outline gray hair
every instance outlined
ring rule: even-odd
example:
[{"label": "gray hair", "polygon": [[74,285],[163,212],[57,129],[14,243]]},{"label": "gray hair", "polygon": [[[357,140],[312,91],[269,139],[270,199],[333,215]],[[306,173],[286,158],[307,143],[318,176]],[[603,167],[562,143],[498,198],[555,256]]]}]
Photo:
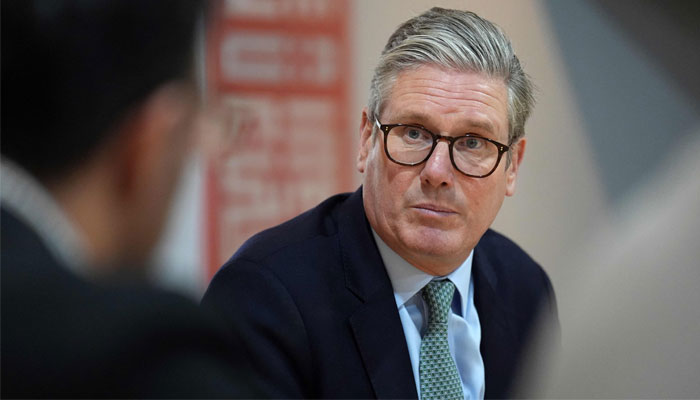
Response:
[{"label": "gray hair", "polygon": [[524,134],[524,126],[534,104],[533,85],[523,70],[509,40],[499,27],[471,12],[434,7],[428,11],[403,23],[391,36],[382,53],[371,83],[368,109],[371,117],[378,117],[383,107],[383,103],[400,72],[426,65],[433,65],[459,71],[483,73],[492,78],[502,78],[507,88],[509,135],[509,145],[518,141]]}]

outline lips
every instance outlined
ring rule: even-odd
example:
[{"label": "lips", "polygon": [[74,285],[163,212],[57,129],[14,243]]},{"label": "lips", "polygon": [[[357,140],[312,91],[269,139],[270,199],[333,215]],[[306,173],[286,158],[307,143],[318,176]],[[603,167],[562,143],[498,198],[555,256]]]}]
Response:
[{"label": "lips", "polygon": [[422,211],[442,215],[447,215],[454,214],[457,212],[452,209],[448,207],[444,206],[427,203],[423,203],[412,206],[412,208]]}]

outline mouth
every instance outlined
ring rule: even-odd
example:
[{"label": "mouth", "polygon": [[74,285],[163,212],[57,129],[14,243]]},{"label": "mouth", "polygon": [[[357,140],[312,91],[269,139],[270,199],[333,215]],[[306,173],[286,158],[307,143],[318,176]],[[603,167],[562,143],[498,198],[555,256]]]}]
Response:
[{"label": "mouth", "polygon": [[418,211],[427,215],[440,216],[449,216],[457,214],[453,209],[443,206],[427,203],[423,203],[412,206],[412,208]]}]

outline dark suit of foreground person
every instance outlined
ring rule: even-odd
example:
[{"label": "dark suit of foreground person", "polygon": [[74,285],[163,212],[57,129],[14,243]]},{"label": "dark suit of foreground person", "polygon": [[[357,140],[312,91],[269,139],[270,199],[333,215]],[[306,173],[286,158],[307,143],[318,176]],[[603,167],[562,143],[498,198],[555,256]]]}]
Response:
[{"label": "dark suit of foreground person", "polygon": [[525,150],[524,125],[532,104],[531,87],[506,39],[497,27],[470,12],[434,9],[402,25],[389,40],[373,78],[369,106],[362,112],[358,169],[365,174],[363,187],[353,194],[337,195],[290,221],[252,237],[216,274],[202,303],[218,311],[247,348],[256,373],[273,397],[352,398],[475,398],[507,396],[520,368],[527,364],[523,356],[535,322],[542,312],[556,323],[556,307],[550,281],[539,265],[507,238],[489,229],[505,196],[514,194],[516,175]]},{"label": "dark suit of foreground person", "polygon": [[20,1],[2,1],[2,185],[1,236],[2,397],[112,397],[182,397],[193,398],[250,396],[234,349],[216,321],[186,298],[150,288],[137,275],[160,233],[179,170],[188,151],[198,106],[191,69],[195,23],[203,11],[196,1]]},{"label": "dark suit of foreground person", "polygon": [[190,301],[179,296],[153,290],[145,285],[88,281],[70,272],[69,268],[55,257],[32,228],[3,207],[2,219],[2,393],[4,398],[27,397],[115,397],[183,397],[188,398],[241,396],[245,389],[238,381],[243,371],[235,371],[236,356],[217,326]]}]

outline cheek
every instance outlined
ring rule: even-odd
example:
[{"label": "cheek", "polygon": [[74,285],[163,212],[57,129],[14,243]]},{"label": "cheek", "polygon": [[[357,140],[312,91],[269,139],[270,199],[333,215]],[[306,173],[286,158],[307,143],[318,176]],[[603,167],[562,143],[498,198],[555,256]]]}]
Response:
[{"label": "cheek", "polygon": [[406,194],[410,191],[411,187],[416,181],[416,174],[412,168],[403,167],[393,163],[386,158],[380,149],[375,148],[369,156],[367,162],[367,168],[364,181],[366,196],[369,196],[374,204],[374,209],[379,211],[386,220],[389,225],[394,225],[403,214],[402,210],[406,198]]},{"label": "cheek", "polygon": [[493,221],[501,206],[505,196],[505,179],[501,179],[490,181],[489,178],[472,181],[463,186],[462,191],[466,199],[467,212],[470,219],[475,220],[484,221],[480,225],[484,224],[488,226]]}]

